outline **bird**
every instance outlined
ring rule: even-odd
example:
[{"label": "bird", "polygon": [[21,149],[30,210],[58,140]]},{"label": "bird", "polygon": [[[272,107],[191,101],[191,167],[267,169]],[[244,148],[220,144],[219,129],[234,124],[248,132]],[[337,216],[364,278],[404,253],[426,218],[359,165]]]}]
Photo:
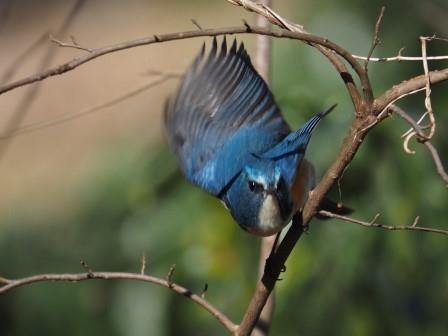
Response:
[{"label": "bird", "polygon": [[[319,121],[334,109],[335,105],[311,118],[298,130],[292,131],[283,116],[268,86],[255,69],[243,43],[238,44],[235,38],[229,49],[224,36],[220,48],[215,36],[209,54],[205,56],[205,43],[185,73],[175,94],[167,100],[164,117],[166,132],[169,146],[175,154],[182,173],[187,180],[219,199],[229,211],[233,218],[242,229],[257,236],[269,236],[280,232],[302,209],[311,191],[316,185],[315,167],[304,156],[313,131]],[[328,207],[341,213],[348,212],[348,208],[337,206],[331,201],[326,201]]]}]

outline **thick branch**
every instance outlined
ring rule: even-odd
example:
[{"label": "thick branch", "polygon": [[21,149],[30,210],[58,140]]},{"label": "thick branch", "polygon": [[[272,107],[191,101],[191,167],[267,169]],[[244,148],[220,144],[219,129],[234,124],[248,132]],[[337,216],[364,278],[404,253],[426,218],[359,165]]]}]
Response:
[{"label": "thick branch", "polygon": [[[379,114],[390,104],[400,97],[420,89],[425,88],[426,82],[425,75],[421,75],[408,80],[394,86],[390,89],[385,92],[379,97],[375,99],[373,106],[373,111],[375,115]],[[448,79],[448,68],[442,70],[429,72],[430,81],[432,85],[439,83]]]},{"label": "thick branch", "polygon": [[51,281],[76,282],[88,280],[130,280],[147,282],[161,286],[169,289],[176,293],[184,296],[191,300],[203,308],[216,318],[229,332],[233,333],[236,329],[236,325],[226,316],[219,310],[199,295],[192,293],[191,291],[184,287],[172,282],[171,279],[162,279],[147,275],[136,273],[114,272],[94,272],[89,270],[85,273],[71,274],[44,274],[13,280],[2,278],[0,278],[0,283],[6,284],[0,288],[0,295],[18,287],[38,282]]}]

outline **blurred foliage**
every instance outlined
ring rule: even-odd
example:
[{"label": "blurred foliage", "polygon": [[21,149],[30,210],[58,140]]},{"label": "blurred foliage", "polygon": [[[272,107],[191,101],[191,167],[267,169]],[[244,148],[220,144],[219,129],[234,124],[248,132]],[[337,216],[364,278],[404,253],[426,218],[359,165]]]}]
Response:
[{"label": "blurred foliage", "polygon": [[[62,218],[23,203],[0,217],[0,275],[13,278],[48,272],[81,272],[80,257],[96,271],[138,271],[142,254],[148,258],[147,272],[163,278],[173,262],[178,266],[172,279],[199,293],[208,282],[207,298],[236,321],[240,319],[254,288],[259,240],[240,230],[219,202],[187,183],[178,173],[173,156],[163,142],[147,147],[136,139],[114,147],[97,161],[97,174],[82,182],[77,203],[66,206],[70,211]],[[284,280],[278,283],[275,314],[272,335],[448,335],[448,241],[446,237],[412,232],[387,232],[334,221],[314,221],[308,234],[303,237],[288,261]],[[41,283],[15,290],[0,298],[0,335],[226,335],[225,331],[212,317],[190,301],[153,285],[122,281],[92,281],[77,284],[65,283]],[[391,118],[371,133],[341,180],[342,200],[356,210],[355,217],[368,219],[381,211],[380,223],[400,225],[411,224],[416,214],[421,216],[421,225],[446,228],[448,212],[446,191],[423,147],[413,143],[418,153],[412,157],[402,151],[400,135],[408,127],[398,118]],[[298,43],[276,40],[274,44],[274,92],[291,125],[296,128],[311,115],[335,102],[339,103],[338,109],[321,124],[309,148],[308,156],[317,166],[321,175],[334,158],[352,116],[353,109],[341,80],[326,60],[313,49]],[[380,6],[377,1],[367,2],[347,1],[342,10],[337,3],[307,4],[306,17],[298,5],[286,16],[306,24],[310,31],[327,36],[355,53],[366,54],[370,45],[372,29]],[[408,54],[419,54],[418,35],[436,30],[425,18],[417,5],[409,5],[404,1],[395,1],[388,6],[382,28],[382,43],[375,53],[379,55],[394,55],[404,45]],[[371,63],[369,69],[376,94],[401,81],[422,71],[420,63]],[[435,142],[445,163],[448,156],[447,128],[448,114],[439,113],[447,110],[446,83],[433,88],[433,105],[438,115],[438,133]],[[399,103],[415,116],[424,109],[422,94]],[[447,54],[446,44],[435,42],[431,44],[431,54]],[[338,191],[334,189],[332,198],[339,199]],[[408,15],[402,17],[404,6]]]}]

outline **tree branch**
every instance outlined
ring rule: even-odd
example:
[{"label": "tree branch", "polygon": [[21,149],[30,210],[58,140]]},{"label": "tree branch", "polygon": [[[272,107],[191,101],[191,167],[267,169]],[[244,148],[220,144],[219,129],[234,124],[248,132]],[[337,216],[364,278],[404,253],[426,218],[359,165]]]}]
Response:
[{"label": "tree branch", "polygon": [[112,99],[79,111],[62,115],[62,116],[28,124],[23,126],[8,133],[0,135],[0,141],[14,137],[30,133],[51,127],[82,117],[117,104],[159,85],[164,83],[170,79],[179,77],[179,75],[175,73],[159,73],[155,74],[160,76],[160,78],[155,79],[136,88],[134,88]]},{"label": "tree branch", "polygon": [[[379,97],[375,99],[373,106],[373,110],[375,115],[377,115],[383,111],[391,103],[395,102],[397,98],[412,92],[425,88],[426,83],[426,79],[425,75],[421,75],[402,82],[394,86],[390,89],[385,92]],[[432,85],[442,82],[448,79],[448,67],[447,69],[431,71],[428,74],[430,81]]]},{"label": "tree branch", "polygon": [[158,43],[197,37],[226,35],[237,34],[257,34],[281,38],[286,38],[298,40],[324,46],[324,47],[333,51],[345,59],[359,75],[363,75],[363,70],[359,63],[352,57],[350,53],[343,48],[327,39],[306,33],[294,32],[279,30],[274,30],[263,28],[242,26],[244,27],[232,27],[212,29],[197,30],[156,35],[130,41],[128,41],[105,47],[93,49],[88,53],[58,66],[21,79],[11,83],[0,86],[0,95],[16,88],[40,81],[50,77],[63,74],[99,57],[111,53],[136,47]]},{"label": "tree branch", "polygon": [[420,126],[415,122],[413,118],[402,109],[395,105],[391,105],[389,108],[390,111],[398,115],[410,125],[417,136],[417,140],[425,145],[430,153],[438,174],[442,178],[448,188],[448,176],[443,165],[437,150],[432,144],[423,132]]},{"label": "tree branch", "polygon": [[[7,122],[3,132],[3,134],[8,135],[12,134],[20,125],[30,110],[39,93],[40,89],[40,85],[36,85],[29,88],[23,96],[18,105]],[[85,3],[85,0],[77,0],[71,8],[69,12],[61,24],[57,31],[57,35],[64,35],[75,20]],[[41,71],[49,66],[53,60],[58,50],[54,48],[48,48],[42,57],[38,68]],[[5,141],[0,144],[0,160],[4,157],[10,145],[10,141]]]},{"label": "tree branch", "polygon": [[369,62],[374,50],[376,47],[380,42],[379,35],[380,31],[381,23],[385,10],[385,6],[382,6],[379,16],[376,23],[375,28],[374,34],[371,46],[364,64],[364,68],[366,72],[367,71]]},{"label": "tree branch", "polygon": [[417,226],[419,219],[418,215],[414,221],[411,225],[402,225],[398,226],[384,225],[375,222],[379,216],[378,214],[369,222],[364,221],[345,216],[344,216],[327,211],[323,210],[319,210],[319,214],[332,218],[339,219],[343,221],[360,225],[366,227],[374,228],[378,228],[386,230],[393,230],[391,231],[399,230],[418,231],[431,233],[435,233],[444,235],[448,235],[448,230],[437,229],[433,228]]},{"label": "tree branch", "polygon": [[60,281],[65,282],[77,282],[89,280],[129,280],[146,282],[158,285],[162,287],[167,288],[178,294],[183,296],[191,300],[203,308],[218,320],[229,332],[233,333],[236,329],[236,325],[225,315],[201,296],[194,293],[188,289],[171,281],[171,279],[163,279],[139,273],[113,272],[94,272],[90,270],[84,273],[70,274],[42,274],[13,280],[0,277],[0,283],[5,284],[0,289],[0,295],[18,287],[38,282]]}]

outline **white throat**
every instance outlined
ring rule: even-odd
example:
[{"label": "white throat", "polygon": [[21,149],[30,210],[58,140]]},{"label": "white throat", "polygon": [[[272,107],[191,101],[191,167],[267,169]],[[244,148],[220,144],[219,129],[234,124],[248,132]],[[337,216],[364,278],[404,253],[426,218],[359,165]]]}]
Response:
[{"label": "white throat", "polygon": [[256,233],[263,236],[267,236],[275,233],[279,231],[286,223],[283,221],[277,199],[271,195],[267,195],[262,204],[258,216],[258,224]]}]

